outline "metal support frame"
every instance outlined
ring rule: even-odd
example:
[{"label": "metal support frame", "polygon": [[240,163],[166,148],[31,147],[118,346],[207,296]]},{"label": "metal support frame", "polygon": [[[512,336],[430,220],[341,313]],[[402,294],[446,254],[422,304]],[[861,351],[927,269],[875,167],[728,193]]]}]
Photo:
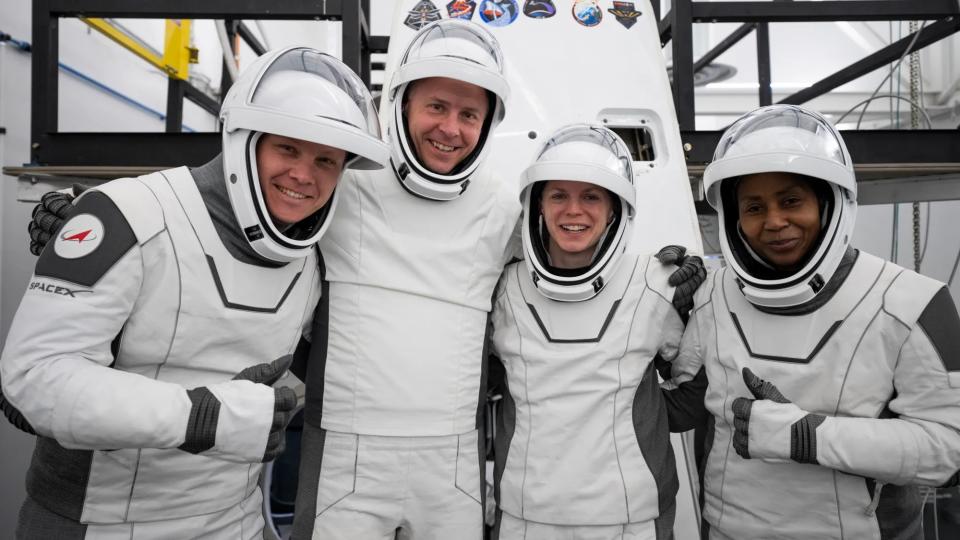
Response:
[{"label": "metal support frame", "polygon": [[[814,84],[783,99],[779,103],[800,104],[822,95],[859,77],[898,60],[904,53],[917,33],[913,33],[887,46],[859,61],[844,68]],[[960,31],[960,17],[953,17],[940,20],[918,31],[920,35],[912,49],[916,51]]]},{"label": "metal support frame", "polygon": [[725,38],[712,49],[706,53],[694,64],[694,74],[710,63],[752,32],[758,23],[748,23],[741,26]]},{"label": "metal support frame", "polygon": [[768,23],[758,23],[756,29],[757,56],[758,76],[759,98],[759,105],[764,106],[772,104],[771,74],[770,55],[769,30]]},{"label": "metal support frame", "polygon": [[[220,152],[220,135],[216,133],[181,133],[183,97],[216,115],[220,105],[185,81],[168,84],[167,133],[134,133],[58,132],[58,96],[59,19],[77,17],[168,19],[281,20],[337,20],[343,23],[342,41],[343,61],[369,84],[371,42],[367,22],[369,0],[194,0],[33,0],[32,34],[33,38],[31,126],[31,163],[38,165],[102,166],[126,166],[159,167],[202,164]],[[238,24],[234,30],[255,52],[264,49],[251,31]]]},{"label": "metal support frame", "polygon": [[[721,132],[695,131],[694,72],[716,59],[756,27],[759,83],[758,100],[763,105],[771,102],[768,22],[800,22],[892,20],[937,20],[922,29],[913,50],[919,49],[960,31],[960,4],[955,0],[830,0],[821,1],[796,0],[717,2],[673,0],[671,12],[665,15],[659,26],[662,43],[672,39],[673,63],[673,92],[682,138],[690,149],[686,152],[688,164],[696,165],[710,162]],[[944,164],[949,171],[960,170],[960,130],[912,130],[907,136],[903,131],[887,130],[844,131],[844,138],[855,162],[859,164],[915,165],[919,168],[933,164]],[[784,99],[780,103],[802,104],[870,72],[888,65],[902,55],[914,36],[910,35]],[[745,23],[694,64],[692,58],[692,24],[711,22],[737,22]]]}]

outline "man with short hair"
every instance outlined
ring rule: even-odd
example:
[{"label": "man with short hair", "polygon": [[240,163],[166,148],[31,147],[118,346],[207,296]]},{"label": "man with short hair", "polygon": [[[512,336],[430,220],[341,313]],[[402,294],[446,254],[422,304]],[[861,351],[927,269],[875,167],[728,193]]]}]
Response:
[{"label": "man with short hair", "polygon": [[258,479],[261,461],[270,461],[283,450],[283,430],[298,400],[292,389],[270,387],[284,372],[319,299],[321,274],[315,244],[330,224],[336,200],[335,190],[344,168],[379,168],[388,160],[388,148],[381,142],[372,100],[359,78],[338,60],[309,48],[291,48],[262,55],[233,85],[222,106],[223,155],[196,169],[179,168],[113,181],[83,193],[70,216],[40,255],[33,278],[15,317],[0,362],[6,413],[19,427],[38,434],[16,535],[25,539],[121,537],[143,539],[198,538],[231,540],[260,538],[263,525]]},{"label": "man with short hair", "polygon": [[414,38],[384,95],[392,170],[344,175],[338,216],[320,245],[325,259],[327,284],[314,328],[306,378],[307,391],[294,538],[392,538],[397,530],[402,538],[481,538],[483,533],[483,439],[478,430],[478,416],[484,393],[485,336],[493,291],[505,263],[512,258],[511,240],[520,210],[511,179],[494,177],[482,168],[493,131],[503,116],[508,92],[500,50],[493,36],[480,26],[457,20],[444,20],[422,29]]}]

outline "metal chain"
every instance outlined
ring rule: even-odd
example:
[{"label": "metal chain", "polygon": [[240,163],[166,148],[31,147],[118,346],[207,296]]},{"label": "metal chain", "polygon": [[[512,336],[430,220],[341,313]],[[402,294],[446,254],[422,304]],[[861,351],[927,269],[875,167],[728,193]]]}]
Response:
[{"label": "metal chain", "polygon": [[[916,129],[920,128],[921,112],[917,105],[923,97],[920,93],[920,59],[918,51],[911,51],[910,56],[909,67],[910,89],[910,98],[912,102],[910,111],[911,129]],[[920,231],[920,205],[919,201],[913,201],[912,206],[913,246],[914,271],[920,272],[921,260]],[[911,34],[917,32],[919,27],[917,21],[910,21],[909,30]]]}]

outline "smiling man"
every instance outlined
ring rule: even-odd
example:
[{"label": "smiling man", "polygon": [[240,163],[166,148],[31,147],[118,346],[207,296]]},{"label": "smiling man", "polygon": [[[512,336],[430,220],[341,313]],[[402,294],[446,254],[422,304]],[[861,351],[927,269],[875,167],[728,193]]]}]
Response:
[{"label": "smiling man", "polygon": [[426,168],[435,173],[448,174],[469,156],[478,145],[490,107],[487,91],[483,88],[469,83],[448,78],[435,77],[415,81],[406,92],[406,102],[403,106],[410,138],[413,142],[415,152]]},{"label": "smiling man", "polygon": [[500,50],[492,34],[476,24],[450,19],[423,28],[413,39],[384,94],[392,170],[345,175],[339,189],[341,201],[336,219],[321,244],[329,284],[314,329],[306,382],[307,393],[294,538],[450,538],[479,540],[483,533],[483,438],[478,429],[478,412],[484,397],[485,336],[493,292],[503,267],[513,256],[511,241],[520,210],[511,179],[494,177],[482,167],[493,131],[503,117],[508,92]]},{"label": "smiling man", "polygon": [[315,244],[330,223],[335,202],[334,190],[344,168],[383,168],[390,151],[381,140],[371,97],[357,76],[338,60],[312,49],[292,48],[262,55],[232,86],[222,104],[223,153],[198,169],[174,168],[138,178],[117,179],[82,194],[72,215],[40,255],[32,281],[17,312],[0,361],[6,414],[20,427],[39,435],[26,480],[28,497],[20,512],[16,538],[254,539],[262,536],[261,494],[257,482],[261,464],[282,452],[285,425],[297,402],[293,389],[270,387],[283,374],[319,299],[321,272]]}]

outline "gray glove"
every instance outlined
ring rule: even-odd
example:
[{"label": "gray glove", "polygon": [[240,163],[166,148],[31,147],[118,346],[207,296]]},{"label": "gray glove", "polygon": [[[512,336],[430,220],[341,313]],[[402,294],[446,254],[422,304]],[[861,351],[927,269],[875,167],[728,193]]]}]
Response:
[{"label": "gray glove", "polygon": [[27,227],[30,238],[30,251],[35,255],[39,256],[45,246],[61,227],[75,212],[74,199],[90,187],[80,184],[74,184],[71,188],[72,194],[59,191],[46,192],[41,198],[41,202],[34,207],[31,220]]},{"label": "gray glove", "polygon": [[825,416],[804,411],[788,400],[775,385],[758,377],[748,368],[743,368],[742,375],[747,388],[756,399],[736,398],[732,404],[734,423],[733,445],[737,453],[745,459],[755,458],[777,460],[791,460],[801,463],[818,464],[816,428],[826,420]]},{"label": "gray glove", "polygon": [[[192,403],[184,444],[178,448],[191,453],[209,455],[233,461],[271,461],[284,451],[285,443],[284,431],[297,406],[297,398],[293,389],[286,387],[270,388],[288,369],[293,359],[291,354],[270,362],[249,367],[241,371],[230,381],[207,387],[199,387],[186,391]],[[246,429],[244,413],[250,413],[249,403],[223,403],[221,399],[233,401],[246,399],[263,401],[261,389],[270,391],[267,402],[272,401],[273,415],[264,446],[258,446],[262,440],[253,429]],[[227,441],[218,440],[218,427],[223,414],[230,414],[229,425],[248,431],[250,436],[220,432],[221,437],[227,434]],[[262,456],[251,455],[251,442],[258,448],[263,448]],[[254,396],[248,383],[255,383],[254,390],[260,395]]]},{"label": "gray glove", "polygon": [[669,265],[673,264],[680,267],[668,277],[668,285],[675,287],[675,291],[672,303],[679,314],[685,321],[693,305],[693,297],[696,290],[706,279],[706,270],[702,258],[694,255],[686,255],[686,248],[678,245],[668,245],[661,249],[655,256],[663,264]]}]

